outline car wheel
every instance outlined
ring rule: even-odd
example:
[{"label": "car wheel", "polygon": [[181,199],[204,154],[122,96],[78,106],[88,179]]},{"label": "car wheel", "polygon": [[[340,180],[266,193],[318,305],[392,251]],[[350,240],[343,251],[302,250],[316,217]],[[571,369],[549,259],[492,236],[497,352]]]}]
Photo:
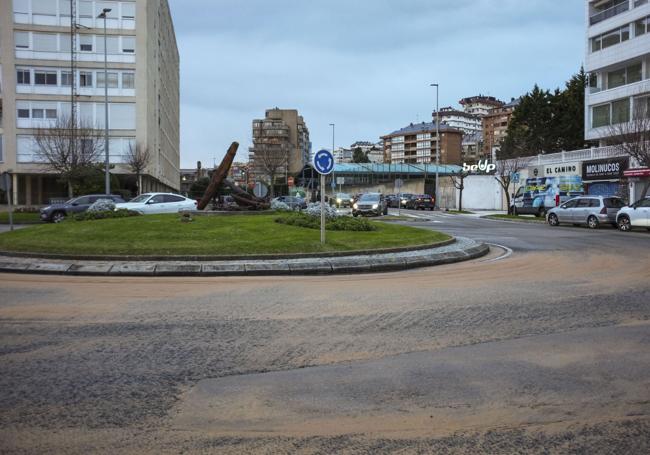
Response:
[{"label": "car wheel", "polygon": [[558,226],[559,224],[559,220],[556,214],[552,213],[551,213],[548,218],[548,224],[552,226]]},{"label": "car wheel", "polygon": [[53,223],[59,223],[65,220],[66,216],[65,212],[59,211],[57,211],[53,213],[51,218]]},{"label": "car wheel", "polygon": [[587,220],[587,224],[590,229],[595,229],[599,227],[599,223],[598,219],[595,216],[591,215]]},{"label": "car wheel", "polygon": [[631,225],[630,218],[627,216],[620,216],[617,223],[619,230],[626,232],[630,231],[632,226]]}]

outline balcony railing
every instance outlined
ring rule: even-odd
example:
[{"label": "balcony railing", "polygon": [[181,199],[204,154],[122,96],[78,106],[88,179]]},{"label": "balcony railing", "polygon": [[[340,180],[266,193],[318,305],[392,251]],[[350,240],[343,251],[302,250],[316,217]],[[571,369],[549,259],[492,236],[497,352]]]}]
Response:
[{"label": "balcony railing", "polygon": [[626,0],[618,4],[605,10],[599,12],[595,14],[590,17],[590,25],[593,25],[602,21],[610,18],[615,16],[628,10],[630,5],[629,0]]}]

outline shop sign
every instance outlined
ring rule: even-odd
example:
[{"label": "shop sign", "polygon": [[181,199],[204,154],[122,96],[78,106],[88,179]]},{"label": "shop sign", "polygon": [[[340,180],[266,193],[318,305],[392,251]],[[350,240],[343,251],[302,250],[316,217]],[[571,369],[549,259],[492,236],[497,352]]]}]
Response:
[{"label": "shop sign", "polygon": [[480,172],[488,174],[494,173],[496,170],[496,164],[491,163],[487,160],[483,161],[479,160],[477,164],[473,165],[469,165],[463,162],[463,172],[469,173],[472,172]]},{"label": "shop sign", "polygon": [[624,176],[627,177],[650,177],[650,168],[637,168],[635,169],[631,169],[624,171]]},{"label": "shop sign", "polygon": [[548,177],[559,176],[575,175],[579,175],[580,169],[580,162],[575,162],[571,163],[561,163],[552,165],[548,165],[544,166],[544,176]]},{"label": "shop sign", "polygon": [[616,157],[612,158],[590,161],[583,162],[582,173],[583,181],[589,181],[611,179],[619,179],[624,177],[624,172],[629,166],[629,157]]}]

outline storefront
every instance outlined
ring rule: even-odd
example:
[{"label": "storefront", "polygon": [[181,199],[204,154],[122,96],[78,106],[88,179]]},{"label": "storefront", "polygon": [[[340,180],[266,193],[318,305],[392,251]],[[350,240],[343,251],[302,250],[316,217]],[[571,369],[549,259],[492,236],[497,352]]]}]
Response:
[{"label": "storefront", "polygon": [[630,185],[630,202],[638,200],[641,198],[647,186],[650,185],[650,168],[632,168],[624,172],[625,177],[629,179]]},{"label": "storefront", "polygon": [[624,174],[629,166],[629,157],[614,157],[610,158],[582,162],[582,178],[586,194],[602,196],[618,196],[627,200],[629,197],[629,192],[627,180]]}]

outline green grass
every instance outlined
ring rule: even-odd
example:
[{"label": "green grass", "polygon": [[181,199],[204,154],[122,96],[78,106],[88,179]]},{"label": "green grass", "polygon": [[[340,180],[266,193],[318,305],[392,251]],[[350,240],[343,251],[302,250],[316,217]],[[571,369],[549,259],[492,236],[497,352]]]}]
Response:
[{"label": "green grass", "polygon": [[495,215],[488,215],[483,218],[502,220],[513,220],[525,222],[541,223],[545,223],[545,218],[538,218],[533,215],[514,215],[499,214]]},{"label": "green grass", "polygon": [[[14,224],[37,224],[41,223],[40,217],[39,213],[19,213],[13,212],[13,220]],[[0,224],[9,224],[9,216],[8,212],[0,212]]]},{"label": "green grass", "polygon": [[285,225],[274,222],[276,214],[269,215],[197,216],[191,223],[181,223],[179,215],[152,215],[118,219],[110,219],[81,222],[70,220],[57,224],[46,224],[12,232],[0,234],[0,250],[69,254],[115,255],[237,255],[327,252],[399,247],[427,244],[448,239],[447,235],[433,231],[377,222],[375,232],[327,231],[327,244],[321,246],[319,230]]}]

